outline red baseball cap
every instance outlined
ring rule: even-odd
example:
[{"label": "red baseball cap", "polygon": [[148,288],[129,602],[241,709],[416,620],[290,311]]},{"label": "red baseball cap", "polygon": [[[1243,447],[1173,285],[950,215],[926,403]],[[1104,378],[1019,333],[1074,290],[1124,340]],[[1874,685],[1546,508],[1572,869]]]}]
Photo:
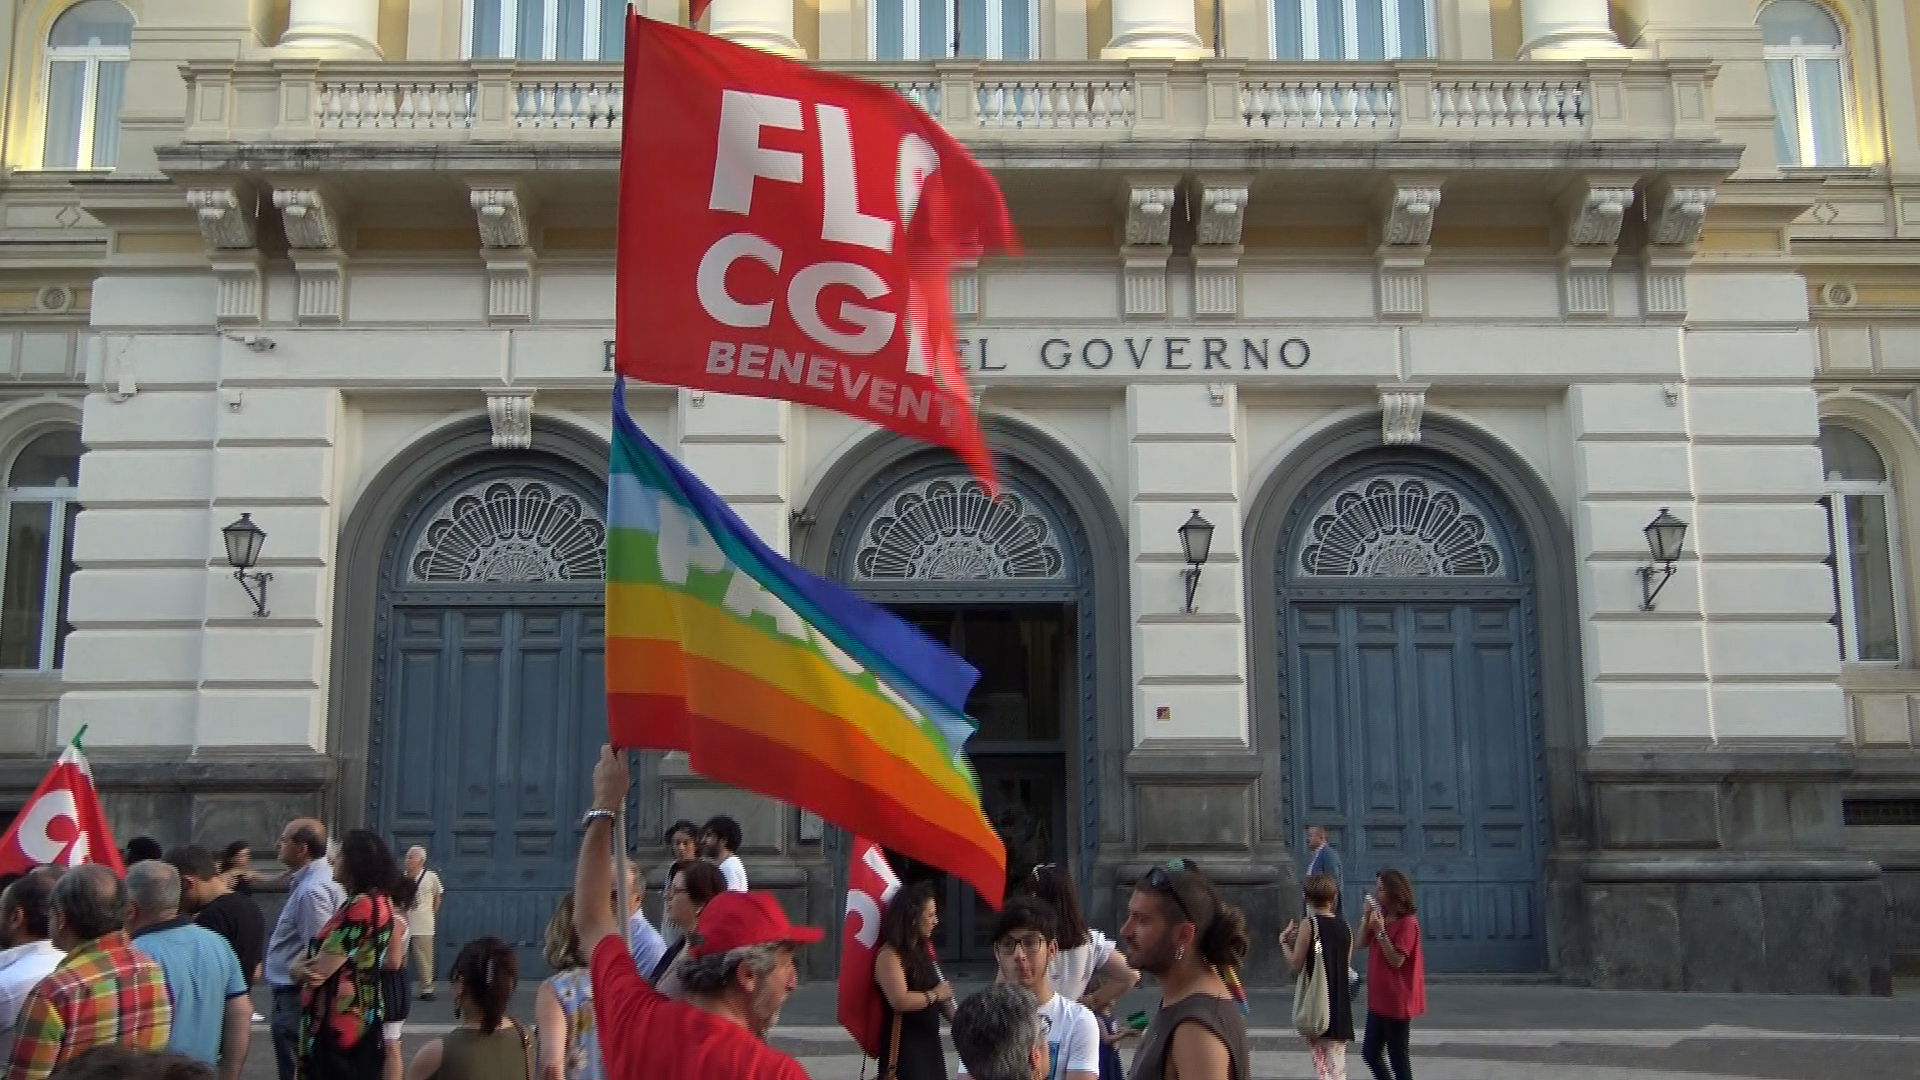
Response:
[{"label": "red baseball cap", "polygon": [[735,949],[770,943],[814,944],[822,940],[826,933],[818,928],[792,925],[774,894],[763,891],[742,892],[726,891],[709,901],[699,915],[696,929],[701,938],[699,943],[690,947],[690,955],[697,957],[718,955]]}]

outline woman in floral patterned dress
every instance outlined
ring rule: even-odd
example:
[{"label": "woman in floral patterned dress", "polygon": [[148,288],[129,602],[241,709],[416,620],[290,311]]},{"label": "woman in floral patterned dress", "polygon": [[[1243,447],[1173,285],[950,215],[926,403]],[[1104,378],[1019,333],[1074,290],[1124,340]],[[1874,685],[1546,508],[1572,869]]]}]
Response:
[{"label": "woman in floral patterned dress", "polygon": [[298,1055],[300,1080],[380,1080],[384,1058],[381,1036],[382,1011],[380,968],[394,931],[394,909],[388,894],[400,872],[390,850],[377,834],[361,828],[348,833],[341,844],[335,874],[348,898],[309,946],[307,957],[293,966],[292,975],[302,987],[303,1010]]},{"label": "woman in floral patterned dress", "polygon": [[588,959],[581,952],[574,921],[574,897],[570,891],[561,898],[547,926],[543,944],[543,957],[556,972],[541,984],[536,995],[536,1021],[540,1059],[538,1080],[603,1080],[603,1067],[596,1027]]}]

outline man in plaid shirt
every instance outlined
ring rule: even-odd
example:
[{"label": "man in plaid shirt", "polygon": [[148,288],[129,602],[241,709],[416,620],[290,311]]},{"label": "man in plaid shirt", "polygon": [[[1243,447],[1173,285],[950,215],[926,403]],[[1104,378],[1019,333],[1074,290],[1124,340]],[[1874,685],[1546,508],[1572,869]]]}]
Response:
[{"label": "man in plaid shirt", "polygon": [[90,1048],[119,1043],[143,1050],[163,1051],[171,1034],[172,1008],[161,966],[133,949],[124,928],[130,905],[125,885],[110,868],[93,863],[70,870],[55,886],[50,920],[53,944],[67,952],[66,958],[28,996],[19,1015],[8,1080],[43,1080],[53,1069]]}]

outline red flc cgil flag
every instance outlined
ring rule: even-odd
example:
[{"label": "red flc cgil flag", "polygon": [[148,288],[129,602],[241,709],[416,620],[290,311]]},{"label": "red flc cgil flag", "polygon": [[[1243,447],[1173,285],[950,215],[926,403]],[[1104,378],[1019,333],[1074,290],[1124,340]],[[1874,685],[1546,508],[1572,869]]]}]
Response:
[{"label": "red flc cgil flag", "polygon": [[0,842],[0,874],[25,872],[39,865],[76,866],[87,863],[101,863],[122,874],[126,870],[107,823],[86,759],[77,747],[68,745]]},{"label": "red flc cgil flag", "polygon": [[877,843],[856,837],[852,841],[845,920],[843,928],[836,1017],[868,1057],[879,1058],[884,1016],[882,999],[873,974],[882,913],[901,884]]},{"label": "red flc cgil flag", "polygon": [[790,400],[846,413],[954,449],[997,488],[1002,478],[981,418],[979,385],[962,349],[953,296],[955,256],[962,245],[1011,238],[1004,205],[990,177],[926,112],[892,89],[629,13],[617,245],[616,364],[621,374],[659,384]]}]

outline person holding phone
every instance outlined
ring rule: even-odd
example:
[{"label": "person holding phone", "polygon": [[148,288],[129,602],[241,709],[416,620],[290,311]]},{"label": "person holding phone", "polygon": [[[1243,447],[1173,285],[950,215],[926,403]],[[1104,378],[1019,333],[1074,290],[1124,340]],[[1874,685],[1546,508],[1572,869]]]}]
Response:
[{"label": "person holding phone", "polygon": [[1367,977],[1368,1007],[1362,1056],[1376,1080],[1410,1080],[1410,1025],[1425,1010],[1424,957],[1410,879],[1398,869],[1385,869],[1377,875],[1373,893],[1365,899],[1365,910],[1356,947],[1366,947],[1369,955]]}]

